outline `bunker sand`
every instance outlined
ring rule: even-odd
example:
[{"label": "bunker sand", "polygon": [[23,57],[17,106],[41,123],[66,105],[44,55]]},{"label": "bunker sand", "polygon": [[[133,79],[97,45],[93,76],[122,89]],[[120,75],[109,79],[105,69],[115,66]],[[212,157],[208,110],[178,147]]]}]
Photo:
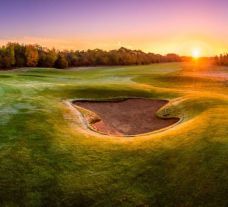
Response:
[{"label": "bunker sand", "polygon": [[[135,135],[147,133],[155,131],[170,126],[179,121],[179,118],[167,118],[163,119],[156,116],[156,112],[162,107],[169,102],[168,101],[162,100],[140,99],[125,99],[127,100],[109,101],[74,101],[73,104],[80,107],[93,112],[99,117],[89,124],[92,129],[103,134],[110,135],[116,135],[120,136],[127,135]],[[89,119],[88,114],[83,114],[85,118],[89,123]]]}]

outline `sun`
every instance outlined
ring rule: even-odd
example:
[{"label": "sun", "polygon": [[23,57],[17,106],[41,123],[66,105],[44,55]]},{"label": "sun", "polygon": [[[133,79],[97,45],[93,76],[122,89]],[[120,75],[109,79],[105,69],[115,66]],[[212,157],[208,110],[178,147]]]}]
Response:
[{"label": "sun", "polygon": [[197,59],[201,57],[201,52],[199,48],[196,48],[192,50],[192,57],[195,59]]}]

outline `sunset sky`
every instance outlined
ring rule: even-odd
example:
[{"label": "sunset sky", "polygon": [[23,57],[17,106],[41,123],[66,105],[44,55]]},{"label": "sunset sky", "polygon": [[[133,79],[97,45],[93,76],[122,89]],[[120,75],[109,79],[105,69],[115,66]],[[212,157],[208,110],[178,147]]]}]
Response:
[{"label": "sunset sky", "polygon": [[206,56],[218,54],[228,51],[228,0],[6,0],[0,0],[0,45],[4,44],[10,41],[16,41],[22,43],[36,43],[48,47],[54,47],[60,49],[89,49],[99,48],[107,50],[118,48],[122,46],[132,49],[140,49],[147,51],[164,54],[172,52],[184,55],[190,55],[194,49],[200,50],[202,54]]}]

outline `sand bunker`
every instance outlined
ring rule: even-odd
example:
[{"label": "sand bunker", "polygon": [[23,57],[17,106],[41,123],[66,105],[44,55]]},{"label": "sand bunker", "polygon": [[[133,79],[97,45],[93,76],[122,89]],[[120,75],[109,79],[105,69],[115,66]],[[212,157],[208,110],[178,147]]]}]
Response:
[{"label": "sand bunker", "polygon": [[156,116],[156,112],[163,106],[169,102],[162,100],[140,99],[126,99],[128,100],[114,101],[75,101],[73,102],[75,105],[93,112],[96,115],[91,118],[91,114],[87,113],[83,113],[84,117],[87,121],[92,129],[101,133],[109,135],[134,135],[146,133],[161,129],[169,126],[179,121],[179,118],[174,118],[162,119]]}]

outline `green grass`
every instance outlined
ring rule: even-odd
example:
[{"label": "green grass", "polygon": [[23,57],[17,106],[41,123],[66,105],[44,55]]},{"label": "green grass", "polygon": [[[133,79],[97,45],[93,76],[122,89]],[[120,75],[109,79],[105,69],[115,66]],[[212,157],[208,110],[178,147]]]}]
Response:
[{"label": "green grass", "polygon": [[[228,205],[228,166],[227,162],[228,152],[228,100],[227,79],[216,79],[204,76],[201,71],[202,67],[176,63],[145,66],[95,68],[79,70],[31,69],[0,72],[0,206],[81,206],[125,206],[210,207],[224,207]],[[171,115],[177,115],[183,118],[182,123],[168,130],[159,133],[132,138],[117,138],[91,134],[83,130],[77,116],[64,104],[65,100],[80,98],[117,98],[120,97],[145,97],[157,99],[171,99],[170,105],[158,112],[159,116],[168,110]],[[207,66],[204,70],[222,71],[227,74],[227,68]],[[192,73],[192,67],[199,76],[195,77]]]}]

